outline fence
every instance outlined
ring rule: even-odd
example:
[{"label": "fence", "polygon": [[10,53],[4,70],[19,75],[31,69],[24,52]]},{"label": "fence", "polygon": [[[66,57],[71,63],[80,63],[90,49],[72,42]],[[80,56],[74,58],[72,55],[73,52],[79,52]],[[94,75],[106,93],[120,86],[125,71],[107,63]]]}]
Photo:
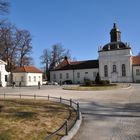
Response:
[{"label": "fence", "polygon": [[3,93],[2,95],[0,92],[0,97],[4,98],[5,100],[8,97],[19,97],[20,99],[23,98],[30,98],[36,100],[38,98],[40,98],[41,100],[41,98],[53,101],[60,102],[60,103],[68,105],[73,108],[76,112],[76,118],[73,124],[70,127],[68,124],[71,117],[71,112],[68,117],[61,127],[51,134],[44,139],[45,140],[49,140],[59,133],[63,131],[65,131],[64,135],[68,135],[68,131],[73,127],[77,120],[81,119],[80,118],[79,103],[74,102],[72,99],[68,100],[69,99],[65,99],[61,97],[60,98],[56,97],[48,96],[50,95],[46,96],[42,96],[34,94],[34,95],[17,94],[7,94]]}]

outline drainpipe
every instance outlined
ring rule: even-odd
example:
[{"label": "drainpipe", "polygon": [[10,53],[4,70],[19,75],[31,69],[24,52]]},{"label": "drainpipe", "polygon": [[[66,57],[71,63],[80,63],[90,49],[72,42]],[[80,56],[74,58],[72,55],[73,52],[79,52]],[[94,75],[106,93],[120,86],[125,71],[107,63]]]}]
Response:
[{"label": "drainpipe", "polygon": [[73,83],[75,83],[74,74],[74,68],[73,71]]},{"label": "drainpipe", "polygon": [[135,82],[134,79],[133,67],[133,64],[132,66],[132,82]]}]

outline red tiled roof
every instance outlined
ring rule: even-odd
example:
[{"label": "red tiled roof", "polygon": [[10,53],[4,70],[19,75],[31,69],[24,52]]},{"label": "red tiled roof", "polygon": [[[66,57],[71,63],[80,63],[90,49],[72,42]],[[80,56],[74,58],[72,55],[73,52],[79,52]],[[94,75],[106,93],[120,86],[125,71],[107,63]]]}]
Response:
[{"label": "red tiled roof", "polygon": [[23,66],[21,67],[16,67],[14,71],[13,70],[14,73],[18,72],[19,73],[23,72],[30,73],[42,73],[42,71],[37,68],[33,66]]},{"label": "red tiled roof", "polygon": [[140,56],[133,56],[132,59],[132,65],[135,66],[140,66]]},{"label": "red tiled roof", "polygon": [[69,65],[71,63],[67,60],[69,59],[65,59],[54,69],[59,69],[66,66],[67,65]]}]

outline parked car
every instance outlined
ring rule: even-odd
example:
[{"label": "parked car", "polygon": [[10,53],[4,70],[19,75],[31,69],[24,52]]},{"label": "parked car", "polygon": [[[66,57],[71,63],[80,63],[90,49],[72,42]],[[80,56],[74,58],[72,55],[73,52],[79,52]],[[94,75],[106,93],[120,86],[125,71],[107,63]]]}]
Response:
[{"label": "parked car", "polygon": [[53,81],[49,82],[48,81],[47,85],[58,85],[58,83]]},{"label": "parked car", "polygon": [[66,80],[61,83],[63,84],[72,84],[72,81],[70,80]]},{"label": "parked car", "polygon": [[42,85],[47,85],[48,81],[42,81]]}]

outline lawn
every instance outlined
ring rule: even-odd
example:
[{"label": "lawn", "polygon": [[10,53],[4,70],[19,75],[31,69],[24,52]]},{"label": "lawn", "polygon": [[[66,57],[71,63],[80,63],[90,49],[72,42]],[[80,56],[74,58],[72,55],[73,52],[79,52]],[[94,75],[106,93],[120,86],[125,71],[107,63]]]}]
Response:
[{"label": "lawn", "polygon": [[[50,101],[40,100],[28,100],[30,99],[24,100],[12,99],[6,100],[0,99],[0,140],[44,140],[44,138],[59,128],[64,122],[68,117],[70,112],[72,112],[72,116],[71,123],[73,123],[76,115],[75,111],[71,108],[69,106],[54,102]],[[62,132],[62,135],[59,135],[54,138],[54,140],[57,140],[61,138],[63,134]]]},{"label": "lawn", "polygon": [[111,84],[113,85],[99,86],[96,85],[92,86],[66,86],[62,89],[67,90],[75,90],[84,91],[97,90],[109,90],[119,88],[120,86],[115,85],[117,84]]}]

